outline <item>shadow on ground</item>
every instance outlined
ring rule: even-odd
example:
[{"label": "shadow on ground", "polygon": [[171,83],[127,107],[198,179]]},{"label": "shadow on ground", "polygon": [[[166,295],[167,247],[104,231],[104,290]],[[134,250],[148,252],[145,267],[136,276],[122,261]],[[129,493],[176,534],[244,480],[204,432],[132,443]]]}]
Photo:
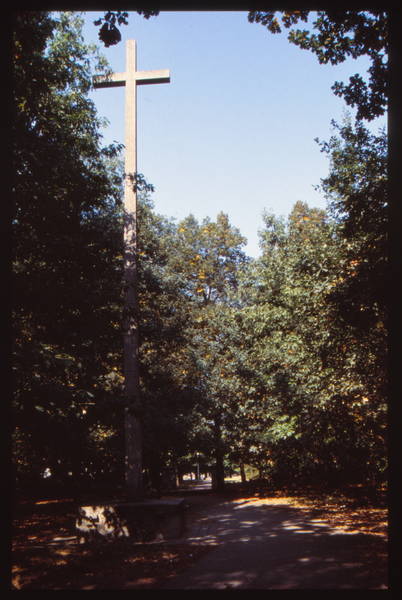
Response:
[{"label": "shadow on ground", "polygon": [[[225,589],[229,588],[248,589],[381,589],[385,587],[376,564],[367,553],[370,542],[370,535],[340,529],[319,518],[308,518],[299,511],[289,507],[276,508],[260,502],[243,501],[223,503],[209,509],[204,517],[219,524],[216,533],[216,540],[209,538],[208,542],[217,542],[217,547],[189,570],[167,585],[163,589]],[[202,539],[195,539],[199,544]]]},{"label": "shadow on ground", "polygon": [[[70,544],[75,532],[75,503],[71,500],[17,502],[13,507],[13,586],[20,589],[301,589],[383,589],[387,582],[387,534],[386,509],[367,506],[354,508],[346,498],[332,502],[331,496],[321,496],[321,501],[305,502],[302,497],[290,496],[284,490],[269,494],[263,499],[256,499],[253,489],[220,494],[205,490],[188,490],[184,494],[180,490],[174,494],[185,498],[189,506],[187,539],[173,540],[168,543],[125,547],[111,545],[93,546]],[[296,500],[299,504],[290,506]]]}]

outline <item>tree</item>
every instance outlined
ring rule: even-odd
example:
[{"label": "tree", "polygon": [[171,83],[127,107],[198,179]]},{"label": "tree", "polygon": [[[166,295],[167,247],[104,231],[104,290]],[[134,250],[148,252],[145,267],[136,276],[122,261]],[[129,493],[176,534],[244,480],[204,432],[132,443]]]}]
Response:
[{"label": "tree", "polygon": [[[388,33],[386,13],[381,11],[329,11],[325,12],[319,11],[313,26],[319,33],[313,34],[306,30],[291,30],[288,37],[289,41],[303,49],[308,49],[317,55],[320,64],[330,63],[335,65],[345,61],[347,57],[357,58],[361,56],[368,56],[372,62],[368,70],[369,77],[368,86],[359,73],[350,78],[350,83],[346,86],[342,83],[336,82],[332,87],[335,94],[343,98],[348,106],[357,106],[357,120],[365,119],[370,121],[377,117],[385,114],[387,103],[387,51]],[[275,11],[265,12],[255,11],[248,14],[249,23],[261,23],[272,33],[281,33],[281,28]],[[307,22],[309,11],[281,11],[283,26],[288,29],[300,20]]]},{"label": "tree", "polygon": [[174,245],[177,234],[177,226],[174,222],[154,213],[149,199],[142,199],[139,205],[139,293],[140,359],[141,393],[143,400],[143,432],[144,466],[149,472],[153,487],[157,489],[160,468],[169,463],[174,465],[189,452],[189,435],[197,419],[194,409],[197,394],[193,389],[191,371],[187,349],[188,339],[185,331],[189,323],[188,300],[185,295],[187,282],[181,273],[177,273],[170,267],[171,249]]},{"label": "tree", "polygon": [[120,284],[114,227],[118,218],[115,208],[120,200],[119,186],[109,177],[106,160],[119,152],[116,146],[101,147],[101,128],[103,124],[88,97],[92,67],[103,71],[107,64],[94,47],[84,45],[81,34],[82,20],[79,16],[63,13],[55,20],[46,12],[14,12],[14,89],[13,284],[14,403],[16,453],[15,466],[20,479],[24,472],[40,478],[46,468],[65,483],[74,477],[77,482],[84,476],[82,461],[84,447],[90,443],[91,431],[99,417],[99,406],[103,403],[110,409],[114,402],[113,393],[103,386],[96,390],[100,378],[108,374],[108,346],[116,335],[114,324],[118,311],[114,290]]},{"label": "tree", "polygon": [[[231,385],[239,391],[227,414],[228,435],[232,456],[265,471],[273,477],[297,476],[305,481],[323,480],[366,483],[385,480],[386,464],[385,398],[386,394],[386,326],[372,294],[372,319],[356,321],[345,317],[334,297],[346,278],[357,278],[358,251],[350,264],[350,250],[361,248],[372,227],[367,223],[365,234],[358,228],[356,237],[346,239],[344,227],[351,226],[357,215],[345,207],[353,196],[334,193],[333,201],[343,207],[343,222],[331,202],[333,216],[318,209],[310,209],[300,201],[296,203],[286,223],[270,214],[264,216],[266,228],[261,233],[263,253],[261,259],[250,263],[244,276],[240,277],[237,295],[228,302],[231,307],[220,337],[231,357],[226,377],[230,376]],[[358,196],[370,201],[376,241],[386,234],[380,217],[386,199],[375,192],[379,172],[383,172],[380,140],[362,137],[359,144],[348,128],[342,144],[333,142],[333,170],[328,178],[338,191],[357,181],[357,174],[367,174],[367,187],[361,178]],[[367,297],[363,288],[357,307],[358,312],[367,307]]]},{"label": "tree", "polygon": [[222,422],[224,414],[225,395],[222,388],[222,376],[219,372],[220,349],[219,342],[219,330],[215,316],[226,304],[230,290],[236,290],[239,273],[248,260],[241,248],[247,242],[239,231],[230,225],[227,214],[219,213],[215,223],[206,217],[200,225],[192,214],[178,224],[176,236],[170,246],[169,269],[183,278],[184,285],[183,289],[187,304],[189,319],[186,329],[188,365],[186,369],[188,377],[188,384],[197,390],[198,396],[196,411],[200,418],[196,422],[197,433],[194,437],[192,450],[202,452],[207,457],[212,455],[216,460],[218,475],[218,488],[222,489],[224,478],[223,460],[225,453]]},{"label": "tree", "polygon": [[[224,462],[227,458],[252,465],[274,478],[293,477],[355,481],[384,480],[386,469],[386,344],[387,150],[385,131],[376,136],[346,118],[342,125],[333,124],[341,135],[319,145],[330,158],[330,175],[320,182],[328,201],[328,212],[297,202],[287,220],[264,214],[265,229],[261,232],[262,258],[252,262],[242,252],[245,240],[224,213],[200,223],[191,215],[179,223],[154,213],[145,180],[137,173],[139,192],[139,271],[140,375],[145,465],[154,483],[162,465],[177,464],[198,452],[217,461],[219,489],[223,486]],[[121,146],[101,147],[101,121],[88,97],[92,67],[104,71],[107,66],[95,49],[82,43],[80,16],[62,13],[57,20],[45,13],[14,13],[14,45],[15,67],[14,112],[13,320],[14,334],[14,468],[18,484],[59,480],[64,485],[88,486],[92,483],[121,483],[124,477],[122,365],[123,267]]]},{"label": "tree", "polygon": [[329,209],[340,225],[340,232],[348,246],[348,263],[335,294],[339,308],[349,320],[362,323],[381,320],[386,327],[387,281],[386,275],[387,257],[388,204],[387,191],[387,135],[384,127],[377,136],[371,134],[360,122],[353,128],[351,122],[350,115],[346,114],[341,126],[332,121],[333,129],[339,131],[340,137],[333,136],[328,143],[320,142],[321,150],[330,157],[330,175],[321,181],[321,187],[328,201]]},{"label": "tree", "polygon": [[361,124],[351,125],[350,117],[346,116],[342,125],[333,124],[340,134],[340,138],[333,136],[329,143],[321,143],[321,149],[330,156],[330,175],[321,182],[327,198],[329,209],[338,223],[338,234],[344,249],[344,259],[340,264],[339,274],[334,287],[327,296],[333,326],[331,347],[327,346],[328,360],[346,372],[353,372],[352,380],[357,379],[360,383],[360,389],[356,388],[355,397],[358,404],[358,427],[364,440],[368,476],[372,479],[384,480],[386,471],[387,328],[387,230],[388,212],[387,189],[387,137],[384,129],[376,136],[369,133]]},{"label": "tree", "polygon": [[[383,414],[373,389],[369,387],[367,374],[358,365],[360,358],[372,368],[371,353],[376,353],[372,341],[368,350],[358,347],[355,330],[334,318],[333,308],[327,300],[337,283],[342,264],[347,256],[337,222],[322,210],[309,208],[299,201],[294,207],[286,223],[270,214],[264,216],[266,227],[261,233],[264,252],[262,258],[250,264],[244,276],[240,278],[237,297],[230,302],[231,307],[221,333],[221,341],[231,353],[226,374],[237,393],[226,412],[227,435],[233,458],[254,466],[277,480],[299,477],[299,481],[321,480],[366,482],[366,477],[381,476],[384,456],[381,449],[383,442]],[[334,344],[336,351],[330,352]]]},{"label": "tree", "polygon": [[[240,350],[235,350],[234,375],[242,382],[243,397],[234,413],[233,448],[244,460],[260,469],[264,468],[273,475],[285,471],[295,474],[303,471],[303,458],[307,454],[299,449],[297,461],[294,454],[304,435],[309,439],[309,414],[318,408],[326,382],[320,381],[317,375],[321,368],[320,348],[325,332],[325,310],[322,300],[328,280],[336,265],[331,243],[332,227],[323,210],[309,208],[300,202],[295,205],[287,223],[271,214],[264,215],[266,229],[261,232],[263,252],[262,258],[252,263],[248,271],[241,280],[239,302],[233,311],[232,322],[236,323],[237,331],[233,338],[232,347],[236,348],[236,338],[241,341]],[[242,443],[236,449],[236,439]]]}]

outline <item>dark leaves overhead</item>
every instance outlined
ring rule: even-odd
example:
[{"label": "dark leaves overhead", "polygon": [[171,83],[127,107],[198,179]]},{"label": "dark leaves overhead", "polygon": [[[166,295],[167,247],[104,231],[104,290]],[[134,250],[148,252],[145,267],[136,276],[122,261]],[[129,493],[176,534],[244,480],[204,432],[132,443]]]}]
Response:
[{"label": "dark leaves overhead", "polygon": [[121,36],[120,32],[115,25],[105,22],[101,27],[99,32],[99,36],[100,40],[104,43],[106,47],[110,47],[111,45],[115,45],[121,41]]},{"label": "dark leaves overhead", "polygon": [[[120,26],[129,24],[127,23],[128,12],[114,11],[106,11],[104,17],[94,21],[94,24],[101,27],[99,31],[99,38],[101,42],[103,42],[106,47],[110,47],[111,45],[115,45],[121,41],[121,34],[116,24]],[[147,20],[152,16],[157,16],[160,11],[137,11],[138,14],[143,16]]]}]

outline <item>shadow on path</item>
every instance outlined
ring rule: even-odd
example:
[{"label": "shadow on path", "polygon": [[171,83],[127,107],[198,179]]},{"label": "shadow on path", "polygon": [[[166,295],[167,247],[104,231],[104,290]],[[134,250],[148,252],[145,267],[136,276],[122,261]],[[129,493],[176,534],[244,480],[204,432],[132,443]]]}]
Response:
[{"label": "shadow on path", "polygon": [[382,582],[374,564],[363,559],[363,547],[371,536],[359,533],[347,533],[319,519],[309,519],[295,509],[284,507],[278,508],[258,503],[232,501],[209,507],[205,511],[204,519],[193,525],[188,533],[186,543],[216,543],[217,547],[190,569],[166,585],[163,589],[374,589],[384,589]]}]

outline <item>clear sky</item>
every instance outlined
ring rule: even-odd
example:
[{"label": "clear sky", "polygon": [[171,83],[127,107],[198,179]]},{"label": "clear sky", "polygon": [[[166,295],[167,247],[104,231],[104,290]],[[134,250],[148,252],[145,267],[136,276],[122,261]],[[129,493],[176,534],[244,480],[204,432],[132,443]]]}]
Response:
[{"label": "clear sky", "polygon": [[[298,199],[313,207],[326,208],[326,199],[312,187],[328,174],[329,161],[314,140],[329,141],[331,134],[331,118],[341,123],[345,102],[333,94],[331,87],[335,81],[347,81],[355,72],[365,76],[369,63],[365,58],[347,60],[339,66],[320,65],[316,56],[289,43],[286,30],[275,36],[260,24],[249,24],[246,12],[161,12],[158,17],[147,20],[133,12],[129,12],[129,25],[120,27],[122,42],[106,49],[98,38],[99,28],[92,25],[95,19],[104,16],[103,12],[85,12],[84,38],[86,42],[95,41],[115,72],[125,72],[126,39],[135,39],[137,43],[137,70],[170,69],[170,83],[137,87],[137,168],[156,189],[152,196],[156,212],[180,220],[192,213],[200,222],[207,216],[214,221],[219,212],[228,213],[229,221],[249,240],[244,252],[253,257],[260,256],[258,229],[264,225],[261,215],[264,209],[273,211],[277,215],[288,214]],[[96,89],[92,94],[100,116],[107,118],[110,124],[104,131],[104,143],[124,142],[125,88]],[[367,125],[375,134],[386,121],[384,117]],[[303,23],[298,28],[310,28]]]}]

